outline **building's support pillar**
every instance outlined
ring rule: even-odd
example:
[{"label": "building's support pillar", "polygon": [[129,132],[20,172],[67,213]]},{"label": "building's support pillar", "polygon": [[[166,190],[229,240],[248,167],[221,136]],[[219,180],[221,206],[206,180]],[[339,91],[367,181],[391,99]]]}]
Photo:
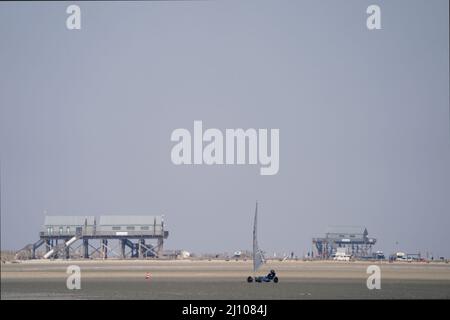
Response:
[{"label": "building's support pillar", "polygon": [[126,257],[125,248],[126,250],[126,243],[127,239],[123,239],[119,240],[121,241],[121,255],[122,259],[125,259]]},{"label": "building's support pillar", "polygon": [[83,251],[84,255],[83,253],[85,259],[89,259],[89,243],[87,238],[85,239],[83,239],[83,245],[84,251],[83,249],[84,253]]},{"label": "building's support pillar", "polygon": [[136,245],[137,245],[137,256],[140,260],[141,256],[141,244],[139,239]]},{"label": "building's support pillar", "polygon": [[132,244],[131,252],[131,256],[132,258],[136,258],[138,254],[138,243],[135,243],[131,242]]},{"label": "building's support pillar", "polygon": [[47,254],[51,249],[51,243],[50,239],[46,239],[45,242],[45,248]]},{"label": "building's support pillar", "polygon": [[161,237],[157,239],[157,253],[158,257],[162,256],[163,252],[163,241],[164,241],[162,237]]},{"label": "building's support pillar", "polygon": [[140,259],[144,258],[144,255],[146,251],[145,246],[145,239],[139,239],[139,250],[138,255]]},{"label": "building's support pillar", "polygon": [[102,239],[102,255],[103,259],[107,259],[107,250],[108,240],[106,239]]},{"label": "building's support pillar", "polygon": [[70,259],[70,246],[66,246],[65,249],[65,257],[66,259]]}]

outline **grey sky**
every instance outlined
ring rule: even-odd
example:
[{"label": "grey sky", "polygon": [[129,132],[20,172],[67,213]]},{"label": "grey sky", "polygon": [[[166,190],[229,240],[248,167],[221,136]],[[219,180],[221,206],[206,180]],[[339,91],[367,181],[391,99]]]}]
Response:
[{"label": "grey sky", "polygon": [[[200,1],[196,2],[80,3],[82,14],[82,31],[68,31],[65,26],[67,3],[0,3],[0,91],[1,195],[1,249],[16,249],[37,240],[45,209],[49,214],[86,215],[117,214],[165,214],[170,235],[166,248],[183,248],[197,252],[228,251],[251,248],[251,231],[255,199],[260,201],[260,247],[269,251],[305,253],[311,248],[311,236],[323,234],[329,225],[365,225],[370,235],[379,238],[377,248],[389,253],[397,249],[450,256],[450,170],[448,1]],[[205,128],[280,128],[280,170],[276,176],[260,176],[258,166],[174,166],[170,159],[170,133],[177,128],[192,128],[194,120],[202,120]],[[366,28],[366,6],[378,3],[382,11],[382,30],[370,31]]]}]

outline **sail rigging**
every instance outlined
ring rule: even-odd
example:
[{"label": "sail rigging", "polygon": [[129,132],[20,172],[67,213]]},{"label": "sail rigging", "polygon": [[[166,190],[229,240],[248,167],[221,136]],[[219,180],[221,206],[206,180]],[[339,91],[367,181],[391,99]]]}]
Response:
[{"label": "sail rigging", "polygon": [[253,241],[253,270],[255,273],[264,262],[264,258],[261,250],[259,249],[257,239],[257,221],[258,207],[258,203],[256,203],[256,206],[254,220]]}]

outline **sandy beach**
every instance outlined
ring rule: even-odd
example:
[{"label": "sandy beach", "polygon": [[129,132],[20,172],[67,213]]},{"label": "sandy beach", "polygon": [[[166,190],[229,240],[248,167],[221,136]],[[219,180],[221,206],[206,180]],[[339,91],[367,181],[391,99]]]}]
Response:
[{"label": "sandy beach", "polygon": [[[1,299],[8,299],[421,299],[450,298],[450,265],[445,263],[338,262],[330,261],[268,261],[257,274],[264,275],[269,269],[275,269],[280,279],[280,283],[247,283],[246,278],[252,274],[252,261],[194,260],[68,260],[31,260],[18,263],[6,263],[1,265]],[[70,290],[66,288],[67,267],[71,265],[78,265],[81,271],[81,290]],[[381,270],[381,290],[368,290],[366,283],[368,277],[367,266],[377,264]]]}]

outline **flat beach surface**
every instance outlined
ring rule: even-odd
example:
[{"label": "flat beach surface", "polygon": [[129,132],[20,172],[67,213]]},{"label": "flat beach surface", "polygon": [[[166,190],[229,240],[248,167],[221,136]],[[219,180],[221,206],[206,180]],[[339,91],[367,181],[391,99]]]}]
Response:
[{"label": "flat beach surface", "polygon": [[[63,261],[35,260],[1,264],[1,299],[218,299],[222,300],[235,299],[437,299],[450,299],[450,264],[442,263],[414,263],[307,261],[268,261],[257,274],[264,275],[271,269],[275,269],[280,280],[279,284],[269,283],[247,283],[246,278],[252,274],[252,261],[194,260],[77,260]],[[81,290],[69,290],[66,286],[67,275],[66,270],[69,265],[78,265],[81,269]],[[370,264],[377,264],[381,270],[381,290],[368,290],[366,283],[369,274],[365,273]],[[147,272],[151,278],[146,279]]]}]

